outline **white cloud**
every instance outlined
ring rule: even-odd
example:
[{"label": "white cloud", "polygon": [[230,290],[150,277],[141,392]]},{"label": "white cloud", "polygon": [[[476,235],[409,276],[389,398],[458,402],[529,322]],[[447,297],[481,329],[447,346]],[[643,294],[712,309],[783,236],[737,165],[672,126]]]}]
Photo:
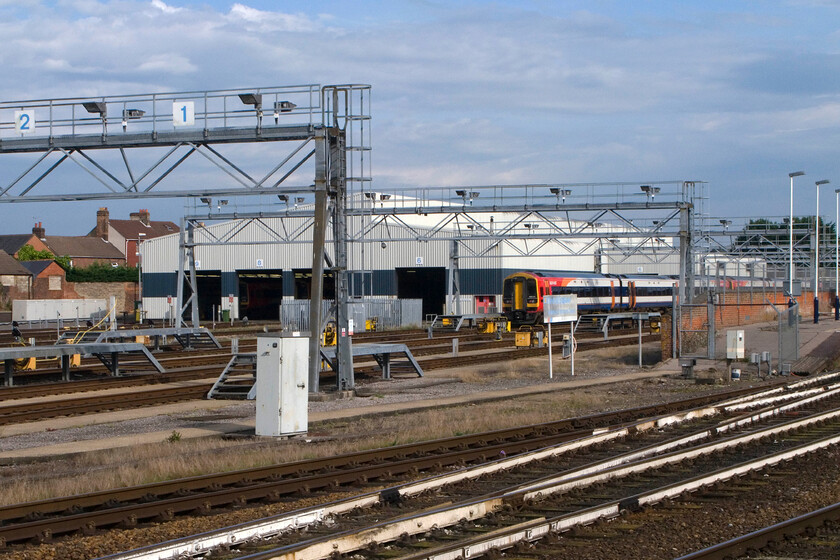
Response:
[{"label": "white cloud", "polygon": [[164,13],[171,14],[177,13],[183,10],[181,8],[173,7],[168,5],[161,0],[152,0],[151,5],[155,8],[159,10]]},{"label": "white cloud", "polygon": [[315,31],[319,26],[307,16],[300,14],[290,14],[258,10],[242,4],[237,3],[232,6],[228,15],[228,20],[234,23],[242,23],[247,29],[262,33],[282,31],[291,32],[308,32]]},{"label": "white cloud", "polygon": [[178,74],[194,72],[198,70],[198,67],[192,63],[187,57],[174,54],[153,55],[147,60],[141,63],[137,68],[138,72],[155,73]]},{"label": "white cloud", "polygon": [[[600,8],[587,2],[583,11],[553,3],[531,3],[526,10],[512,2],[460,4],[452,8],[397,0],[380,4],[381,15],[361,5],[321,3],[289,14],[281,3],[260,10],[242,2],[156,0],[61,0],[57,2],[29,2],[30,8],[18,10],[19,3],[0,0],[0,7],[13,17],[0,19],[0,61],[7,75],[27,76],[25,81],[0,81],[1,99],[17,99],[214,89],[308,83],[372,83],[373,172],[379,189],[390,185],[475,184],[693,178],[715,181],[737,171],[746,177],[785,158],[794,167],[835,166],[829,136],[840,124],[840,95],[830,90],[821,95],[785,87],[781,63],[810,59],[818,70],[821,63],[809,49],[831,49],[813,26],[831,8],[804,4],[789,13],[720,13],[696,4],[682,15],[678,6],[645,18],[624,5]],[[814,37],[806,44],[787,37]]]}]

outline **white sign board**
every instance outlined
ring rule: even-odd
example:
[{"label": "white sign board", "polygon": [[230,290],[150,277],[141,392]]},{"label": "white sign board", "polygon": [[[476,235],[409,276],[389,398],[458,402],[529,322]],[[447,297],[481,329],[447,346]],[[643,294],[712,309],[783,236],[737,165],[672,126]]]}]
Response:
[{"label": "white sign board", "polygon": [[195,123],[195,109],[194,102],[190,101],[182,102],[175,101],[177,102],[173,102],[173,125],[177,127],[180,126],[193,126]]},{"label": "white sign board", "polygon": [[35,132],[35,112],[33,108],[29,110],[23,110],[15,111],[14,115],[15,131],[20,134],[29,134]]},{"label": "white sign board", "polygon": [[544,306],[544,322],[548,323],[567,322],[575,322],[577,319],[577,295],[573,294],[569,295],[547,295],[543,297]]}]

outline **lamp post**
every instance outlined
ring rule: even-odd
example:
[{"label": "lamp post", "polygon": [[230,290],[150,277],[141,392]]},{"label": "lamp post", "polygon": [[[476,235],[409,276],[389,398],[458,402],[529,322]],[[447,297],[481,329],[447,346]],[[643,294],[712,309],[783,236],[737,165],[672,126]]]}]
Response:
[{"label": "lamp post", "polygon": [[793,195],[794,177],[806,175],[804,171],[789,172],[790,184],[790,208],[789,231],[789,267],[788,288],[790,300],[789,303],[789,307],[794,305],[794,301],[793,299],[794,295],[793,291],[794,277],[793,250]]},{"label": "lamp post", "polygon": [[829,180],[821,180],[815,182],[817,199],[816,204],[815,235],[815,273],[814,296],[814,324],[819,323],[819,268],[820,264],[819,257],[819,230],[820,226],[819,201],[819,187],[829,183]]},{"label": "lamp post", "polygon": [[840,246],[837,241],[840,241],[840,233],[838,230],[838,222],[840,222],[840,189],[835,189],[835,229],[835,296],[834,301],[835,317],[835,321],[840,320],[840,295],[838,295],[838,289],[840,289]]}]

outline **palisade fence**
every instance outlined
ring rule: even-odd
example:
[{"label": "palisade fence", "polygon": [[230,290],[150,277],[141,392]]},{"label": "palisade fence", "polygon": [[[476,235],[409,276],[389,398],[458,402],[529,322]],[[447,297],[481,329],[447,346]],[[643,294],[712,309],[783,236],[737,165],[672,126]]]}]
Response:
[{"label": "palisade fence", "polygon": [[800,311],[798,303],[788,308],[779,308],[774,306],[777,316],[779,337],[778,362],[778,367],[777,371],[781,374],[786,374],[790,373],[792,364],[799,359],[799,345],[800,341],[799,332]]},{"label": "palisade fence", "polygon": [[[739,329],[738,325],[726,326],[716,325],[716,316],[726,305],[715,303],[713,299],[705,303],[685,304],[678,307],[679,343],[679,358],[697,358],[715,360],[721,360],[727,358],[726,331]],[[777,348],[768,348],[760,350],[770,352],[773,363],[777,363],[777,372],[784,374],[791,372],[791,365],[799,359],[799,335],[800,307],[797,303],[789,307],[781,307],[765,299],[764,304],[752,304],[758,307],[772,309],[773,319],[776,324],[777,338]],[[750,358],[748,353],[745,358]]]},{"label": "palisade fence", "polygon": [[[377,299],[354,300],[349,303],[349,314],[354,323],[354,332],[364,332],[366,321],[373,318],[377,319],[377,329],[421,328],[422,324],[422,299],[403,299],[383,298]],[[279,312],[281,327],[284,331],[311,331],[309,322],[310,300],[293,300],[283,302],[280,306]],[[335,313],[330,311],[333,305],[333,300],[323,300],[322,319],[335,321]]]}]

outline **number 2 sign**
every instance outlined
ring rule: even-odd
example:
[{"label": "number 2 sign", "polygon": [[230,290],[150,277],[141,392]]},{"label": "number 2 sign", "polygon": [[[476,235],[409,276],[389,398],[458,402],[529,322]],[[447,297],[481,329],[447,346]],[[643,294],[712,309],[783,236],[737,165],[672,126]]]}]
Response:
[{"label": "number 2 sign", "polygon": [[179,102],[173,102],[173,122],[174,126],[193,126],[195,123],[195,111],[194,102],[190,101],[184,102]]},{"label": "number 2 sign", "polygon": [[15,131],[20,134],[26,134],[34,132],[35,128],[35,111],[30,109],[31,110],[21,110],[15,111],[14,115]]}]

